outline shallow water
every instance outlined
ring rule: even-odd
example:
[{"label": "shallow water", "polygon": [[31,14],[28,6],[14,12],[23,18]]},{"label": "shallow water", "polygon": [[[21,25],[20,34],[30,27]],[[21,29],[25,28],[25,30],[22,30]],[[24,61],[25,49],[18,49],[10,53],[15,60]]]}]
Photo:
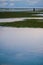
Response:
[{"label": "shallow water", "polygon": [[43,16],[43,14],[34,14],[31,16]]},{"label": "shallow water", "polygon": [[42,29],[40,28],[16,28],[4,27],[0,27],[0,65],[4,64],[7,65],[5,64],[10,65],[43,65],[43,27]]},{"label": "shallow water", "polygon": [[14,22],[23,21],[27,19],[43,19],[43,17],[24,17],[20,18],[0,18],[0,22]]},{"label": "shallow water", "polygon": [[24,21],[25,18],[2,18],[1,20],[0,18],[0,22],[13,22],[20,21]]},{"label": "shallow water", "polygon": [[43,14],[37,14],[37,16],[43,16]]}]

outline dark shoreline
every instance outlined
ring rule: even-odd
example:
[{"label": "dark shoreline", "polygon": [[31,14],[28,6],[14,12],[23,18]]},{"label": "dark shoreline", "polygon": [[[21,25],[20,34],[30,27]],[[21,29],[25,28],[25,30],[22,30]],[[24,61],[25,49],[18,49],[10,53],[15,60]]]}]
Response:
[{"label": "dark shoreline", "polygon": [[0,18],[15,18],[19,17],[17,18],[24,17],[43,17],[43,16],[37,16],[33,14],[43,14],[43,13],[37,12],[39,13],[35,12],[29,12],[25,11],[27,12],[0,12]]},{"label": "dark shoreline", "polygon": [[24,21],[14,22],[6,22],[0,23],[0,26],[4,26],[11,27],[17,27],[22,28],[20,27],[24,28],[28,27],[29,28],[43,28],[43,20],[39,20],[35,19],[37,20],[34,19],[30,20],[32,19],[28,20],[28,19]]}]

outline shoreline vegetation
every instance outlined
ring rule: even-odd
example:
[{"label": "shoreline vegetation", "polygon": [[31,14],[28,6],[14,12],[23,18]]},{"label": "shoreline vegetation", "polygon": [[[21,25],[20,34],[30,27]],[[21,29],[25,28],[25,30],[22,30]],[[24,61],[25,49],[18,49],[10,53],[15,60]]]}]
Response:
[{"label": "shoreline vegetation", "polygon": [[43,19],[38,20],[40,19],[27,19],[27,20],[16,22],[3,22],[1,23],[0,21],[0,26],[4,26],[11,27],[24,27],[37,28],[43,28]]},{"label": "shoreline vegetation", "polygon": [[[43,19],[27,19],[23,21],[13,22],[0,22],[0,26],[4,26],[13,27],[24,27],[37,28],[43,28]],[[23,11],[21,12],[0,12],[0,16],[1,20],[3,18],[19,18],[23,17],[21,18],[26,17],[43,17],[43,16],[36,16],[36,14],[43,14],[43,12],[33,12],[29,11],[31,12],[28,12],[24,11],[26,12]],[[35,15],[34,16],[34,14],[35,14]]]},{"label": "shoreline vegetation", "polygon": [[[43,16],[36,16],[36,14],[43,14],[43,12],[31,12],[24,11],[20,12],[0,12],[0,18],[15,18],[19,17],[17,18],[24,17],[43,17]],[[34,16],[34,14],[35,14],[35,15]]]}]

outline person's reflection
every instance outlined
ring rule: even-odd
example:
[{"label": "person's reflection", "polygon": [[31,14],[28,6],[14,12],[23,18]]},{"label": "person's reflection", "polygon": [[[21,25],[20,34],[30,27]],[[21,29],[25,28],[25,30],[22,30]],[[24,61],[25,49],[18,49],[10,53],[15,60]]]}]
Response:
[{"label": "person's reflection", "polygon": [[3,27],[0,26],[0,37],[2,35],[3,31]]},{"label": "person's reflection", "polygon": [[0,43],[0,45],[2,41],[1,40],[2,40],[3,32],[3,27],[0,26]]}]

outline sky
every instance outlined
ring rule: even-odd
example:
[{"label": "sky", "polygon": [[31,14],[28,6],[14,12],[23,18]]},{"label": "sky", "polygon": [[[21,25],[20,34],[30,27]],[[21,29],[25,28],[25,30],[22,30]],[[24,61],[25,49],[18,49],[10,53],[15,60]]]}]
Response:
[{"label": "sky", "polygon": [[0,0],[0,8],[25,8],[38,7],[43,7],[43,0]]}]

